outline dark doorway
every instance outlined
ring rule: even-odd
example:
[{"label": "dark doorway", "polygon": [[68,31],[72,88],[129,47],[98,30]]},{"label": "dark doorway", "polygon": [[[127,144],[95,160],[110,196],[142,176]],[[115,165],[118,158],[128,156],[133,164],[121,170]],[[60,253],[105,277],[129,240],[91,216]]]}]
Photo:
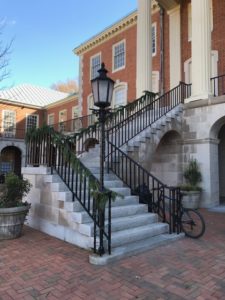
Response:
[{"label": "dark doorway", "polygon": [[1,153],[0,164],[0,172],[1,174],[5,174],[10,172],[14,172],[15,174],[20,176],[21,174],[21,150],[14,146],[9,146],[2,149]]}]

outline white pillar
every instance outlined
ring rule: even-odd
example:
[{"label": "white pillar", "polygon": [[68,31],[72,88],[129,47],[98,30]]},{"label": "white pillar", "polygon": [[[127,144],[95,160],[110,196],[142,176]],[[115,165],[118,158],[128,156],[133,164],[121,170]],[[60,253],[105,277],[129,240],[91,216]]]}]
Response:
[{"label": "white pillar", "polygon": [[152,34],[151,11],[151,0],[138,0],[138,9],[137,32],[137,58],[136,60],[137,64],[136,87],[136,96],[139,97],[144,94],[142,92],[146,90],[151,91],[152,89]]},{"label": "white pillar", "polygon": [[210,0],[192,0],[192,96],[189,101],[201,99],[207,99],[211,93],[210,83],[211,67],[211,36],[210,13]]},{"label": "white pillar", "polygon": [[170,59],[170,89],[171,89],[178,85],[181,80],[181,29],[180,10],[180,6],[178,6],[173,9],[169,11],[168,10],[169,20],[169,37]]}]

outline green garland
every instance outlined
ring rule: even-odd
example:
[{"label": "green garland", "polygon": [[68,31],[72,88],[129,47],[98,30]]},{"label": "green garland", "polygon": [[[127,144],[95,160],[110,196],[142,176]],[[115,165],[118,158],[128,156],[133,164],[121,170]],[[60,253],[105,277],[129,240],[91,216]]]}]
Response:
[{"label": "green garland", "polygon": [[88,177],[91,191],[91,195],[96,199],[98,208],[104,208],[109,198],[109,194],[114,202],[117,196],[124,198],[123,196],[106,188],[105,187],[103,192],[99,190],[100,186],[98,179],[94,177],[90,170],[85,167],[71,150],[70,147],[70,143],[74,141],[74,136],[67,136],[69,137],[64,136],[58,132],[56,132],[51,126],[44,125],[43,127],[30,129],[27,133],[25,139],[27,143],[31,142],[37,139],[42,138],[47,134],[51,136],[52,143],[62,148],[65,163],[69,161],[72,167],[80,176],[81,181],[84,177]]}]

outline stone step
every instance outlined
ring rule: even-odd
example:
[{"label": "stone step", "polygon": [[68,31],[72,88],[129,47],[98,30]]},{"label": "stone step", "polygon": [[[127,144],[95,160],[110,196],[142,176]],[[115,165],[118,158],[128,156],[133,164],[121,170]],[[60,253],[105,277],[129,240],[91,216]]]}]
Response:
[{"label": "stone step", "polygon": [[112,247],[113,248],[127,244],[139,241],[144,240],[153,236],[156,236],[162,234],[168,233],[168,228],[169,230],[168,224],[164,223],[154,223],[152,224],[146,225],[129,229],[124,230],[112,233],[111,241]]},{"label": "stone step", "polygon": [[[144,226],[145,225],[152,224],[158,221],[158,215],[153,213],[145,213],[143,214],[139,214],[134,216],[130,216],[112,219],[111,228],[112,232],[116,232],[136,227]],[[94,225],[93,222],[92,223],[88,223],[80,225],[79,230],[79,232],[88,236],[93,236]],[[105,226],[106,232],[108,223],[106,219]]]},{"label": "stone step", "polygon": [[179,239],[184,238],[184,234],[161,234],[159,235],[150,237],[140,241],[120,246],[112,249],[111,255],[106,254],[102,256],[99,256],[95,254],[91,254],[89,257],[89,261],[91,264],[98,265],[105,265],[109,263],[111,263],[123,258],[150,250],[160,246],[169,244],[170,242],[174,242],[178,240]]},{"label": "stone step", "polygon": [[[139,197],[137,196],[127,196],[123,198],[117,196],[115,200],[111,202],[111,206],[114,207],[132,205],[139,204]],[[77,200],[73,201],[75,202],[65,202],[64,207],[65,207],[67,211],[75,212],[79,212],[83,211],[83,207],[81,203]],[[92,209],[93,204],[93,200],[91,197],[90,202],[90,209]],[[108,207],[108,203],[106,203],[106,207]],[[87,203],[86,201],[86,205],[87,207]]]},{"label": "stone step", "polygon": [[[148,210],[146,205],[142,204],[134,205],[136,204],[132,205],[124,206],[112,207],[111,210],[111,214],[112,218],[116,218],[133,215],[146,213]],[[72,217],[75,222],[80,223],[89,223],[92,221],[90,217],[88,216],[87,212],[83,211],[81,212],[76,212],[72,213]],[[108,211],[106,208],[106,220],[108,217]]]}]

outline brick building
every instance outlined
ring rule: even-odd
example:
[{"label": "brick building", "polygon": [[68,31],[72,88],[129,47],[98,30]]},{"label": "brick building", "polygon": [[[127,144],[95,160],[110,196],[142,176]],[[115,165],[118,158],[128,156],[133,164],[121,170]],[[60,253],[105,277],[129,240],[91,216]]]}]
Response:
[{"label": "brick building", "polygon": [[67,121],[77,117],[77,95],[73,94],[71,95],[45,88],[26,84],[23,84],[0,92],[0,151],[1,155],[0,168],[0,173],[6,173],[13,170],[16,174],[21,174],[21,166],[24,166],[25,162],[25,153],[26,153],[24,140],[26,131],[34,127],[38,128],[40,125],[47,124],[53,126],[58,130],[62,130],[64,128]]}]

